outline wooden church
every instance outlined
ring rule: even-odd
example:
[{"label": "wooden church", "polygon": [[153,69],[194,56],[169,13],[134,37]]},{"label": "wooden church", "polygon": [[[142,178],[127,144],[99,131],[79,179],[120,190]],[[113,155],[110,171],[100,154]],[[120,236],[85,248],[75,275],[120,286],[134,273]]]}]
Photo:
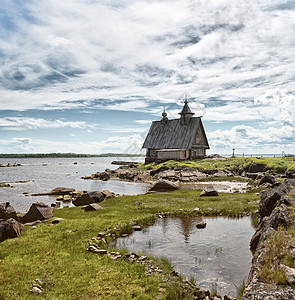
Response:
[{"label": "wooden church", "polygon": [[153,121],[142,148],[147,149],[146,154],[145,163],[160,162],[171,159],[176,160],[182,160],[202,158],[206,157],[206,149],[210,149],[203,125],[200,117],[195,117],[189,106],[186,98],[179,119],[173,119],[169,120],[165,111],[162,114],[162,119],[159,121]]}]

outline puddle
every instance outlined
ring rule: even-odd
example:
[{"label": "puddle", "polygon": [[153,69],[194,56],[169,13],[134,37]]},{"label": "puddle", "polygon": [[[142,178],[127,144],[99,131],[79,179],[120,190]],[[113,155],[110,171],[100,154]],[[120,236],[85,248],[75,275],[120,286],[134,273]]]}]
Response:
[{"label": "puddle", "polygon": [[[169,260],[174,269],[188,279],[193,277],[198,287],[209,290],[216,289],[220,295],[236,296],[236,286],[240,285],[242,281],[247,279],[251,264],[252,255],[249,249],[249,243],[254,231],[252,226],[250,217],[245,217],[238,219],[233,219],[222,217],[196,217],[192,218],[174,218],[158,219],[154,225],[144,229],[140,232],[136,231],[126,238],[118,238],[110,247],[125,248],[130,252],[135,252],[158,257],[163,257]],[[205,221],[207,225],[205,229],[197,229],[196,224],[201,221]]]},{"label": "puddle", "polygon": [[210,185],[214,187],[218,192],[225,193],[244,193],[246,192],[248,187],[248,183],[247,182],[243,182],[223,181],[212,181],[208,182],[204,182],[196,183],[190,184],[192,183],[185,184],[181,184],[181,188],[184,189],[203,190],[205,187]]}]

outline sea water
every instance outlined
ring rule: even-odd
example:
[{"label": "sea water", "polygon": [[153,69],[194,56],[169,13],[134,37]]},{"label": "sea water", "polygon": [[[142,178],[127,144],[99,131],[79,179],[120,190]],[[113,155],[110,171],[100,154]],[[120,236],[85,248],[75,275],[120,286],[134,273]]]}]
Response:
[{"label": "sea water", "polygon": [[88,191],[93,190],[102,190],[107,189],[117,194],[121,194],[132,195],[145,193],[150,185],[142,183],[125,182],[117,180],[102,181],[96,180],[87,180],[81,179],[81,177],[104,171],[106,168],[115,169],[119,167],[118,165],[112,165],[111,162],[115,160],[144,161],[143,157],[126,158],[118,157],[93,157],[89,158],[30,158],[0,159],[0,164],[21,164],[21,166],[13,167],[0,167],[0,182],[10,183],[11,187],[4,187],[0,188],[0,203],[5,202],[10,202],[17,212],[23,213],[29,208],[32,203],[39,201],[49,205],[56,200],[53,196],[30,196],[30,194],[39,193],[47,193],[57,187],[73,188],[79,191],[84,190]]}]

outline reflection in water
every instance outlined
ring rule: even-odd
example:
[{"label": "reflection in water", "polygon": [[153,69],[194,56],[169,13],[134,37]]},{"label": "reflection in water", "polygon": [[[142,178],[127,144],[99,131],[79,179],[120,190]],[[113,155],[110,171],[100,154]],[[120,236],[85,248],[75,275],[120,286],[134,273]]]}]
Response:
[{"label": "reflection in water", "polygon": [[247,279],[248,273],[250,268],[252,255],[249,250],[249,242],[254,230],[251,226],[251,222],[249,217],[238,219],[230,219],[222,217],[216,218],[203,218],[207,225],[206,229],[197,229],[195,225],[202,220],[199,216],[198,218],[175,218],[159,219],[154,225],[147,228],[140,232],[135,232],[127,238],[120,238],[111,245],[120,248],[126,248],[131,252],[139,252],[149,254],[158,257],[164,257],[169,260],[176,270],[184,275],[188,278],[193,277],[201,288],[205,288],[210,290],[217,287],[218,292],[221,294],[235,295],[235,286],[240,285],[242,281]]},{"label": "reflection in water", "polygon": [[[184,237],[185,243],[188,243],[189,241],[190,232],[192,231],[196,224],[196,222],[197,218],[181,218],[181,229],[183,233]],[[201,221],[202,219],[200,218],[197,222],[197,223]]]}]

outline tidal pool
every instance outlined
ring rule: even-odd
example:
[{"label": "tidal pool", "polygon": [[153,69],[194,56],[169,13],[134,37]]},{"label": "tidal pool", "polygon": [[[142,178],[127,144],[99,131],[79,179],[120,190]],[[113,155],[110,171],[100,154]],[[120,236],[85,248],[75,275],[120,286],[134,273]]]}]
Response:
[{"label": "tidal pool", "polygon": [[[236,286],[240,285],[242,281],[247,279],[251,264],[252,255],[249,249],[249,243],[254,231],[252,226],[250,217],[237,218],[213,217],[190,217],[188,218],[170,218],[158,219],[155,224],[140,231],[136,231],[127,237],[117,239],[112,246],[119,248],[126,248],[130,252],[144,253],[156,257],[163,257],[169,260],[174,269],[188,279],[194,278],[197,286],[208,290],[217,289],[219,294],[224,295],[236,296]],[[207,225],[205,229],[197,229],[196,224],[201,221],[205,221]]]}]

